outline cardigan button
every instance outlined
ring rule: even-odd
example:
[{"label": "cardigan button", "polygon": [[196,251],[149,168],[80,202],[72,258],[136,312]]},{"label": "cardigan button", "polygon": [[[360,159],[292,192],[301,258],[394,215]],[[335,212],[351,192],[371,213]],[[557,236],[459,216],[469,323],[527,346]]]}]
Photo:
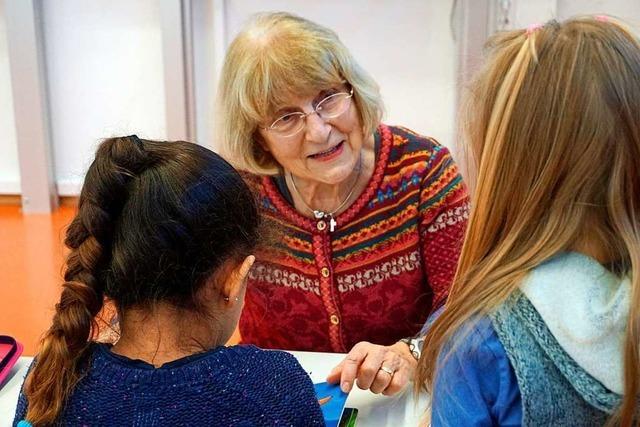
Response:
[{"label": "cardigan button", "polygon": [[327,267],[323,267],[320,271],[322,277],[327,278],[330,276],[330,271]]},{"label": "cardigan button", "polygon": [[317,228],[319,231],[323,231],[325,230],[327,225],[325,221],[319,221],[317,224]]},{"label": "cardigan button", "polygon": [[338,316],[334,314],[330,316],[330,322],[334,325],[338,325],[340,321]]}]

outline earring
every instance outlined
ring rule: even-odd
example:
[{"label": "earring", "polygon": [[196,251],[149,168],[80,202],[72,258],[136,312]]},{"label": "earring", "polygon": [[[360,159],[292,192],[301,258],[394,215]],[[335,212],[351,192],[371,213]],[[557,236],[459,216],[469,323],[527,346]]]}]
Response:
[{"label": "earring", "polygon": [[[224,300],[227,302],[231,301],[229,300],[231,299],[227,296],[228,297],[224,297]],[[234,300],[236,302],[240,301],[239,300],[239,297],[235,297]]]}]

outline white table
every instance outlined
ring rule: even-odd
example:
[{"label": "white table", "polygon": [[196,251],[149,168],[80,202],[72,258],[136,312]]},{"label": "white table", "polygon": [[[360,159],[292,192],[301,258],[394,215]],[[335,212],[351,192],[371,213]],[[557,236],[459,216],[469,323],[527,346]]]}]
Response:
[{"label": "white table", "polygon": [[[347,399],[345,407],[358,408],[357,427],[394,427],[417,426],[423,415],[428,403],[428,397],[424,394],[416,401],[413,397],[413,391],[409,388],[405,389],[403,393],[392,397],[381,395],[377,395],[354,386]],[[305,352],[290,351],[309,374],[314,383],[324,382],[331,369],[339,363],[346,355],[333,353]]]},{"label": "white table", "polygon": [[[417,426],[429,400],[423,395],[416,403],[411,390],[406,390],[397,396],[389,397],[381,395],[376,395],[368,391],[364,391],[354,387],[346,402],[346,407],[353,407],[358,409],[357,427],[374,426],[378,427],[389,426]],[[21,386],[32,359],[31,357],[21,357],[8,376],[8,380],[0,391],[0,427],[11,426]],[[309,352],[291,352],[309,374],[314,383],[323,382],[331,369],[341,361],[344,355],[342,354]]]}]

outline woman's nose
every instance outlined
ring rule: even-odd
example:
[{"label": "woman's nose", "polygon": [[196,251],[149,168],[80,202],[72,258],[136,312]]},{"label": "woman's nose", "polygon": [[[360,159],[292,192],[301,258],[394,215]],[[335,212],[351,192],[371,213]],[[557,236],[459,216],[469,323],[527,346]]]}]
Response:
[{"label": "woman's nose", "polygon": [[327,122],[315,112],[307,115],[305,119],[306,123],[305,134],[306,139],[313,142],[321,143],[325,143],[329,135],[331,129],[331,125]]}]

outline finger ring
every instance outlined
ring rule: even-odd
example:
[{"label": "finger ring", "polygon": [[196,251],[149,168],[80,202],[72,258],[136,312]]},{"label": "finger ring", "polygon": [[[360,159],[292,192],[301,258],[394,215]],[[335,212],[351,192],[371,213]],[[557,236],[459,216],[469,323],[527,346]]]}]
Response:
[{"label": "finger ring", "polygon": [[382,366],[378,369],[381,371],[383,371],[391,376],[393,376],[395,372],[392,369],[385,366]]}]

